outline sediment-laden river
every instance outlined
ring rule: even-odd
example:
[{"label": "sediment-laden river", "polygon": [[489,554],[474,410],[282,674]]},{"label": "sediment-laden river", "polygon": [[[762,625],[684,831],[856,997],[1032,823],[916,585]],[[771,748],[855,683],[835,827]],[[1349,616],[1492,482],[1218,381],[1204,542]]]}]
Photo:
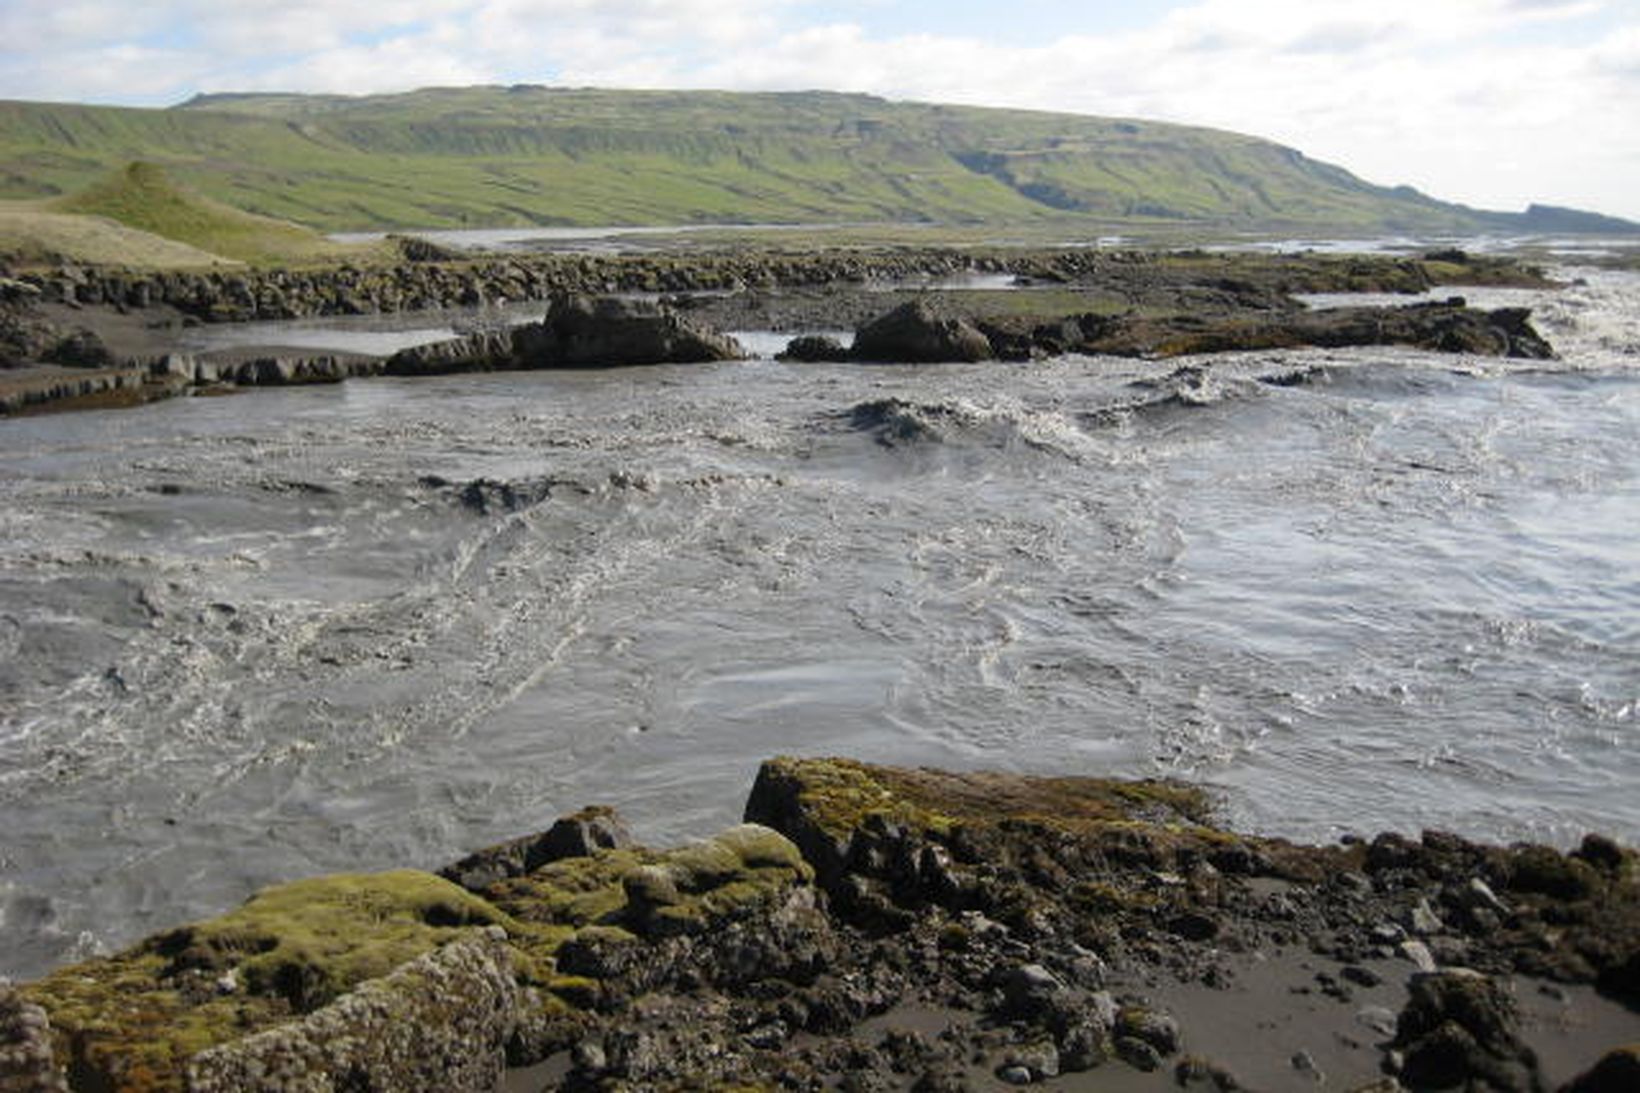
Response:
[{"label": "sediment-laden river", "polygon": [[1585,271],[1586,284],[1529,299],[1562,360],[1528,364],[1387,350],[1299,351],[1156,363],[1068,357],[1030,365],[899,366],[738,364],[366,381],[0,422],[0,975],[23,975],[234,904],[262,883],[326,871],[436,865],[590,802],[616,804],[652,842],[706,833],[735,820],[759,759],[782,752],[1040,772],[1183,776],[1219,786],[1234,824],[1302,839],[1435,826],[1474,836],[1568,843],[1588,828],[1640,840],[1640,278]]}]

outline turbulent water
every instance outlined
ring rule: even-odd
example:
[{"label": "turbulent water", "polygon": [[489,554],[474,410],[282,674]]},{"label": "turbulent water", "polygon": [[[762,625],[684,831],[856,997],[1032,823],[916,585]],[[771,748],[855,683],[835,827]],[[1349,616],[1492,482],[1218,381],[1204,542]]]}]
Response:
[{"label": "turbulent water", "polygon": [[784,752],[1059,773],[1186,776],[1219,786],[1233,823],[1301,839],[1435,826],[1492,838],[1568,842],[1588,828],[1640,840],[1640,277],[1588,272],[1587,283],[1532,301],[1562,361],[1526,364],[1381,350],[1267,353],[1160,364],[1070,357],[1031,365],[879,367],[772,363],[368,381],[0,423],[0,972],[22,975],[236,903],[259,884],[323,871],[437,864],[591,802],[613,803],[656,842],[708,832],[735,819],[759,759]]}]

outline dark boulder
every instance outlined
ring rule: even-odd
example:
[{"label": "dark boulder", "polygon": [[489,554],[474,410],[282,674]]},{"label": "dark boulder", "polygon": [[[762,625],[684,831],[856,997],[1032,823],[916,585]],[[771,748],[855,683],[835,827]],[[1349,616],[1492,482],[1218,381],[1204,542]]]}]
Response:
[{"label": "dark boulder", "polygon": [[1608,1052],[1595,1066],[1561,1088],[1560,1093],[1632,1093],[1640,1088],[1640,1044],[1632,1044]]},{"label": "dark boulder", "polygon": [[458,251],[432,242],[422,237],[391,234],[387,238],[404,260],[413,263],[450,262],[459,260],[462,256]]},{"label": "dark boulder", "polygon": [[50,1032],[50,1025],[46,1012],[38,1006],[27,1002],[7,983],[0,982],[0,1089],[17,1093],[63,1093],[67,1088],[55,1064]]},{"label": "dark boulder", "polygon": [[969,362],[991,359],[996,355],[990,340],[968,320],[941,318],[922,300],[907,303],[859,328],[856,332],[852,350],[852,357],[866,361],[919,363],[938,362]]},{"label": "dark boulder", "polygon": [[1411,1088],[1489,1090],[1499,1093],[1537,1093],[1544,1087],[1534,1053],[1519,1039],[1519,1018],[1515,1001],[1498,980],[1464,969],[1414,975],[1409,987],[1409,1001],[1399,1016],[1393,1045],[1404,1054],[1400,1077]]},{"label": "dark boulder", "polygon": [[568,858],[589,856],[600,850],[623,848],[634,844],[630,833],[617,813],[606,806],[592,806],[558,820],[546,833],[519,838],[476,852],[441,870],[439,875],[472,891],[481,891],[502,879],[525,875],[551,862]]},{"label": "dark boulder", "polygon": [[98,335],[88,330],[80,329],[68,333],[46,349],[40,358],[46,362],[72,367],[103,368],[116,364],[115,358]]},{"label": "dark boulder", "polygon": [[458,338],[407,348],[392,355],[382,367],[386,375],[404,376],[433,375],[498,370],[515,367],[514,340],[508,333],[484,331]]},{"label": "dark boulder", "polygon": [[514,348],[521,368],[586,367],[672,363],[691,363],[744,359],[744,351],[737,341],[653,301],[611,296],[562,295],[555,299],[543,323],[519,328],[514,335]]},{"label": "dark boulder", "polygon": [[804,335],[791,340],[785,349],[778,354],[776,359],[783,361],[810,362],[840,362],[850,359],[849,350],[833,337],[825,335]]}]

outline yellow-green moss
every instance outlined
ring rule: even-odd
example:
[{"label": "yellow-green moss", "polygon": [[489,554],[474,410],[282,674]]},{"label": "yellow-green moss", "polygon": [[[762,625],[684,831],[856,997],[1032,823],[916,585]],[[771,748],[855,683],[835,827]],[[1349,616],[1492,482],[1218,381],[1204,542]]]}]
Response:
[{"label": "yellow-green moss", "polygon": [[[529,875],[499,882],[481,897],[428,873],[412,871],[314,878],[266,889],[226,916],[165,932],[115,957],[67,968],[23,989],[50,1014],[60,1058],[113,1088],[143,1091],[179,1088],[185,1061],[199,1051],[297,1017],[477,926],[499,925],[506,929],[519,978],[546,988],[544,1003],[553,1009],[596,1006],[606,987],[594,979],[558,975],[554,955],[578,932],[591,942],[637,942],[639,931],[659,927],[665,932],[699,932],[718,920],[760,907],[813,877],[794,846],[770,829],[747,825],[667,853],[625,848],[552,863]],[[625,881],[648,869],[667,879],[678,898],[665,908],[631,906]],[[678,921],[657,924],[659,911]]]},{"label": "yellow-green moss", "polygon": [[77,1049],[86,1068],[109,1076],[117,1087],[138,1090],[176,1088],[185,1059],[196,1052],[308,1012],[362,982],[381,975],[475,926],[507,923],[506,916],[485,901],[429,873],[402,871],[371,875],[338,875],[294,882],[265,890],[228,915],[158,935],[116,957],[66,968],[22,990],[49,1013],[62,1059]]},{"label": "yellow-green moss", "polygon": [[799,802],[813,821],[829,835],[845,837],[861,826],[869,816],[878,816],[924,830],[949,830],[952,818],[913,801],[900,787],[893,784],[896,772],[846,759],[811,759],[799,760],[782,758],[771,761],[771,765],[800,783]]},{"label": "yellow-green moss", "polygon": [[[591,940],[628,940],[653,930],[664,934],[701,933],[715,918],[731,917],[760,906],[796,885],[810,883],[814,874],[795,847],[777,832],[754,825],[742,825],[713,838],[664,852],[636,848],[600,851],[590,856],[550,863],[530,874],[498,882],[484,894],[517,924],[514,941],[542,968],[567,937],[580,934]],[[557,928],[560,934],[541,934]]]},{"label": "yellow-green moss", "polygon": [[1102,915],[1136,911],[1150,911],[1159,905],[1159,899],[1150,893],[1128,886],[1096,881],[1077,884],[1070,894],[1071,904],[1082,912]]},{"label": "yellow-green moss", "polygon": [[554,976],[545,985],[553,997],[573,1008],[583,1010],[595,1008],[603,994],[603,986],[599,980],[583,976]]},{"label": "yellow-green moss", "polygon": [[777,773],[799,785],[798,802],[812,821],[830,836],[845,837],[873,816],[942,835],[958,825],[991,825],[1005,820],[1028,821],[1069,830],[1119,823],[1203,824],[1213,811],[1210,798],[1201,788],[1165,780],[1124,780],[1072,777],[1039,777],[993,773],[970,774],[876,767],[844,759],[782,759],[770,761]]}]

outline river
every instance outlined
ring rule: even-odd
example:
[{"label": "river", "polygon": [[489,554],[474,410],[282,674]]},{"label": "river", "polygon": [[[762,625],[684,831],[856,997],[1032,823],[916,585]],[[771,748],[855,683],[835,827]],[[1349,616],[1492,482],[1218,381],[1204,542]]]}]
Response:
[{"label": "river", "polygon": [[1160,363],[1070,357],[1027,365],[884,366],[737,364],[372,380],[0,422],[0,975],[24,976],[233,905],[262,884],[319,872],[436,865],[590,803],[615,804],[646,841],[673,842],[735,821],[759,760],[782,752],[1028,772],[1180,776],[1215,786],[1231,824],[1301,840],[1437,827],[1484,838],[1570,844],[1586,829],[1640,841],[1640,277],[1578,270],[1584,283],[1528,299],[1561,361],[1511,362],[1376,349],[1261,353]]}]

